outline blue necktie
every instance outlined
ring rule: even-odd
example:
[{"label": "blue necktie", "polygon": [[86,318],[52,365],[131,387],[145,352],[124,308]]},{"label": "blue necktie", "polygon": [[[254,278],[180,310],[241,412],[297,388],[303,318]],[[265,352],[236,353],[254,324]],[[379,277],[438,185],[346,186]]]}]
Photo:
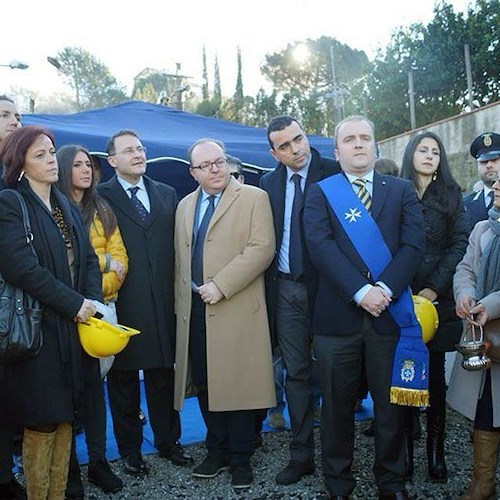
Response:
[{"label": "blue necktie", "polygon": [[206,234],[209,224],[215,210],[215,196],[212,195],[208,197],[209,203],[197,232],[192,256],[192,281],[199,286],[204,283],[203,276],[203,247]]},{"label": "blue necktie", "polygon": [[142,222],[145,222],[149,216],[149,213],[145,207],[142,203],[137,197],[137,193],[140,188],[136,186],[135,187],[131,187],[127,189],[131,192],[131,200]]},{"label": "blue necktie", "polygon": [[298,174],[293,174],[291,178],[294,183],[295,189],[290,224],[290,235],[289,260],[290,272],[294,280],[298,279],[302,276],[304,271],[303,260],[303,252],[301,230],[301,211],[303,207],[303,195],[300,183],[302,177]]}]

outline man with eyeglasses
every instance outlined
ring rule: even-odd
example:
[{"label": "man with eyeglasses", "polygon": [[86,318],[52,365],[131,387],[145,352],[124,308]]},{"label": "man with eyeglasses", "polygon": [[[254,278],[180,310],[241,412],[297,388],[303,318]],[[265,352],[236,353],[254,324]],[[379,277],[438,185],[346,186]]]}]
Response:
[{"label": "man with eyeglasses", "polygon": [[299,122],[291,116],[285,115],[273,118],[268,125],[267,132],[271,155],[279,162],[275,170],[265,175],[259,184],[269,195],[273,212],[277,249],[276,256],[266,274],[266,295],[272,337],[279,347],[286,372],[285,392],[290,416],[292,436],[290,447],[290,461],[276,477],[276,482],[280,484],[294,484],[303,476],[314,472],[314,443],[313,434],[314,412],[311,377],[311,346],[310,313],[316,290],[317,279],[305,247],[302,226],[302,208],[304,196],[311,184],[340,171],[336,162],[321,157],[318,151],[310,147],[308,139]]},{"label": "man with eyeglasses", "polygon": [[[0,422],[0,499],[26,499],[26,495],[25,490],[12,474],[13,463],[12,462],[12,457],[14,449],[13,444],[16,432],[5,424]],[[9,97],[5,95],[0,95],[0,147],[5,139],[15,130],[21,126],[21,116],[14,101]],[[0,383],[2,383],[2,367],[0,364]],[[3,184],[0,180],[0,189],[3,189]],[[0,162],[0,169],[3,170],[3,166]],[[20,435],[22,429],[18,429]],[[17,453],[20,455],[20,449]]]},{"label": "man with eyeglasses", "polygon": [[186,466],[192,463],[192,458],[184,452],[178,441],[181,434],[179,414],[173,407],[175,335],[174,298],[174,222],[177,200],[175,190],[170,186],[154,181],[146,176],[146,151],[135,131],[122,130],[109,139],[107,145],[108,160],[116,175],[110,180],[99,185],[99,191],[110,203],[116,215],[129,260],[129,271],[120,292],[116,306],[119,323],[138,329],[142,334],[131,338],[126,348],[117,355],[112,368],[107,377],[109,397],[115,435],[126,473],[139,476],[147,474],[148,470],[141,454],[142,428],[139,416],[140,406],[139,370],[143,370],[146,396],[155,447],[159,450],[160,456],[179,466]]},{"label": "man with eyeglasses", "polygon": [[253,480],[250,458],[254,450],[256,411],[273,406],[275,402],[270,337],[265,305],[264,274],[273,257],[275,248],[271,208],[267,194],[259,188],[238,182],[230,176],[224,144],[214,139],[201,139],[189,147],[190,173],[200,186],[180,202],[176,216],[175,234],[176,274],[175,279],[177,326],[175,392],[175,408],[182,410],[189,371],[198,392],[198,401],[207,429],[206,444],[207,456],[193,471],[193,477],[211,478],[230,468],[234,489],[250,488]]}]

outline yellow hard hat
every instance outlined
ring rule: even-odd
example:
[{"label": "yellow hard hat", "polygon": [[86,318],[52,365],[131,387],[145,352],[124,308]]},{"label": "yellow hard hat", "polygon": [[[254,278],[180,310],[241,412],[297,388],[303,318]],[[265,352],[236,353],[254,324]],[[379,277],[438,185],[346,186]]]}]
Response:
[{"label": "yellow hard hat", "polygon": [[415,313],[422,330],[422,338],[425,344],[434,338],[436,332],[439,325],[439,320],[437,311],[433,303],[429,300],[421,296],[412,295]]},{"label": "yellow hard hat", "polygon": [[102,320],[93,317],[84,323],[78,323],[78,331],[81,344],[86,353],[95,358],[99,358],[117,354],[123,350],[127,345],[131,336],[139,334],[140,331],[120,325],[113,325]]}]

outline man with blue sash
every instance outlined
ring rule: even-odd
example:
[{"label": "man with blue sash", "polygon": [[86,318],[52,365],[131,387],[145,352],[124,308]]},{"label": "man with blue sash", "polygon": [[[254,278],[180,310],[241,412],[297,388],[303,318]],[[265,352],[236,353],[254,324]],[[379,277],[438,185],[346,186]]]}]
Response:
[{"label": "man with blue sash", "polygon": [[348,499],[356,485],[351,468],[354,448],[354,408],[361,374],[361,364],[364,360],[370,393],[374,401],[376,454],[374,472],[380,499],[409,499],[404,489],[404,450],[402,405],[424,406],[428,403],[427,380],[428,356],[413,309],[409,285],[423,254],[424,240],[423,218],[416,195],[409,182],[374,172],[376,153],[373,124],[363,116],[351,116],[340,122],[335,129],[335,155],[341,166],[342,172],[311,186],[305,201],[304,214],[305,237],[310,256],[319,273],[320,279],[313,315],[314,344],[319,364],[323,396],[322,433],[322,463],[326,486],[332,498]]}]

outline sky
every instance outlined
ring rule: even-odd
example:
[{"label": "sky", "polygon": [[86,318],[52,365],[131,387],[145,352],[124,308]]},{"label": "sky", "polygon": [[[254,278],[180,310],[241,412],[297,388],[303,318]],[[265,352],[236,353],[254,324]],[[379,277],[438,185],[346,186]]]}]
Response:
[{"label": "sky", "polygon": [[[2,49],[0,53],[0,64],[8,64],[15,59],[29,64],[28,70],[14,70],[0,66],[0,93],[8,93],[13,88],[22,87],[36,96],[68,91],[55,68],[47,62],[47,56],[55,57],[64,47],[81,47],[96,57],[108,67],[111,73],[130,93],[134,77],[147,67],[174,73],[177,63],[181,64],[181,74],[191,76],[191,86],[202,85],[202,48],[206,47],[210,89],[213,88],[213,63],[216,52],[219,62],[223,95],[232,95],[235,87],[237,67],[236,59],[237,45],[241,47],[243,70],[243,85],[245,94],[254,96],[260,87],[269,88],[269,84],[259,73],[266,54],[279,51],[295,41],[331,36],[355,49],[364,50],[370,59],[390,41],[391,33],[399,27],[418,22],[428,22],[433,16],[434,0],[287,0],[253,0],[247,3],[240,0],[193,0],[181,2],[173,0],[143,0],[139,2],[108,0],[88,0],[78,3],[73,0],[46,0],[42,2],[29,2],[14,0],[2,7]],[[456,11],[463,11],[475,3],[471,0],[449,0]]]}]

